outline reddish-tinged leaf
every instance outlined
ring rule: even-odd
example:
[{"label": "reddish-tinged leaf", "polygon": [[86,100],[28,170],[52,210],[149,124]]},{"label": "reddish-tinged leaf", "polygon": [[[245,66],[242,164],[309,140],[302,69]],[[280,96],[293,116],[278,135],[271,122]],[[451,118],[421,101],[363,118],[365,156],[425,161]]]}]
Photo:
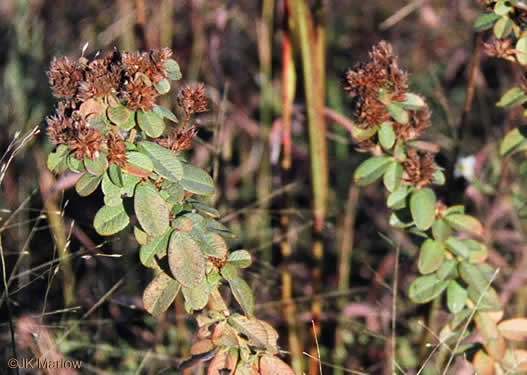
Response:
[{"label": "reddish-tinged leaf", "polygon": [[127,162],[125,167],[125,171],[132,175],[144,178],[152,176],[153,164],[151,160],[145,155],[139,152],[133,151],[127,152]]},{"label": "reddish-tinged leaf", "polygon": [[274,356],[264,355],[260,360],[260,371],[261,375],[274,375],[278,374],[283,375],[295,375],[294,371],[285,362]]},{"label": "reddish-tinged leaf", "polygon": [[508,349],[503,360],[503,366],[507,371],[507,373],[512,374],[517,374],[521,371],[522,373],[527,370],[527,350],[521,349]]},{"label": "reddish-tinged leaf", "polygon": [[191,347],[190,350],[191,355],[198,355],[209,352],[215,348],[215,346],[210,339],[204,339],[194,343]]},{"label": "reddish-tinged leaf", "polygon": [[506,347],[505,341],[503,335],[499,331],[495,321],[484,312],[477,312],[474,317],[478,330],[483,337],[483,343],[488,353],[494,358],[503,358],[505,353]]},{"label": "reddish-tinged leaf", "polygon": [[523,342],[527,342],[527,318],[516,318],[514,319],[510,319],[503,321],[498,324],[498,328],[499,330],[505,338],[510,340]]},{"label": "reddish-tinged leaf", "polygon": [[238,354],[237,350],[231,349],[227,350],[220,350],[211,362],[208,369],[207,375],[233,375],[235,371],[238,360]]},{"label": "reddish-tinged leaf", "polygon": [[168,249],[168,258],[170,269],[177,280],[184,286],[191,288],[200,284],[205,278],[206,261],[197,243],[188,233],[175,231],[171,236]]},{"label": "reddish-tinged leaf", "polygon": [[161,273],[155,277],[146,288],[143,294],[143,301],[145,309],[154,316],[158,316],[163,312],[167,310],[179,292],[181,287],[179,283],[165,273]]},{"label": "reddish-tinged leaf", "polygon": [[474,357],[472,364],[478,375],[495,375],[494,367],[495,361],[482,350],[479,350]]},{"label": "reddish-tinged leaf", "polygon": [[237,335],[233,328],[224,321],[217,324],[212,335],[211,339],[213,344],[217,346],[232,346],[234,347],[239,345]]}]

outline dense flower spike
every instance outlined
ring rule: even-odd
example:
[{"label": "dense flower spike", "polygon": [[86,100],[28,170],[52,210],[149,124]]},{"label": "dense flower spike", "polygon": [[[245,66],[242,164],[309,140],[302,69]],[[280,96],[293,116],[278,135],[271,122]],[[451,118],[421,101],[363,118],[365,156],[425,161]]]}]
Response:
[{"label": "dense flower spike", "polygon": [[119,88],[122,71],[120,64],[113,64],[111,58],[105,59],[98,59],[91,62],[85,70],[85,80],[80,83],[79,88],[79,99],[83,100],[87,100],[91,98],[100,98],[108,96],[116,92]]},{"label": "dense flower spike", "polygon": [[413,150],[408,151],[408,158],[403,163],[406,174],[404,181],[410,185],[420,188],[424,187],[433,183],[433,176],[437,168],[432,153],[424,153],[421,157],[417,150],[411,149]]},{"label": "dense flower spike", "polygon": [[201,82],[197,87],[193,88],[188,86],[182,89],[177,97],[178,103],[183,109],[188,117],[195,113],[206,112],[208,109],[208,105],[205,93],[205,86]]},{"label": "dense flower spike", "polygon": [[80,84],[84,78],[84,70],[81,63],[71,60],[67,57],[64,57],[58,60],[54,60],[51,64],[48,74],[50,85],[54,95],[58,98],[71,98],[76,95]]},{"label": "dense flower spike", "polygon": [[374,46],[369,54],[370,62],[359,64],[347,73],[347,85],[345,89],[354,100],[354,105],[357,116],[357,124],[352,132],[356,142],[356,149],[360,152],[373,152],[377,154],[382,151],[389,155],[393,154],[394,160],[403,167],[406,173],[401,183],[419,188],[426,186],[434,182],[433,176],[438,169],[434,161],[433,155],[428,153],[419,153],[414,150],[399,152],[406,149],[405,143],[418,138],[422,135],[425,129],[431,126],[431,114],[428,106],[421,96],[408,92],[408,74],[398,67],[398,58],[393,54],[392,45],[382,40],[378,45]]},{"label": "dense flower spike", "polygon": [[[348,85],[345,89],[349,92],[352,97],[359,97],[356,105],[357,115],[360,128],[369,129],[381,124],[383,122],[389,120],[390,116],[385,104],[386,100],[403,101],[406,93],[408,92],[408,74],[398,68],[398,57],[393,55],[392,46],[385,41],[381,41],[369,54],[371,61],[366,64],[359,64],[353,69],[348,72],[346,77]],[[382,92],[379,90],[387,90],[388,97],[383,93],[384,98],[381,97]]]},{"label": "dense flower spike", "polygon": [[173,134],[166,138],[160,139],[158,142],[160,145],[170,150],[177,155],[181,152],[192,148],[192,142],[194,138],[197,134],[197,129],[194,127],[186,129],[178,129],[173,132]]},{"label": "dense flower spike", "polygon": [[[55,113],[47,118],[48,127],[47,132],[51,142],[58,146],[66,145],[72,156],[81,161],[86,159],[96,160],[102,151],[109,163],[124,168],[127,162],[127,148],[124,137],[137,125],[145,133],[140,135],[156,139],[163,134],[165,126],[160,115],[176,121],[175,116],[165,108],[163,115],[155,114],[139,119],[136,111],[152,112],[161,93],[157,86],[163,83],[175,69],[179,71],[177,63],[170,59],[172,51],[167,48],[148,52],[122,53],[116,50],[105,58],[98,58],[91,61],[83,57],[76,60],[65,57],[52,61],[48,75],[54,95],[65,100],[59,102]],[[192,140],[197,132],[197,128],[186,129],[187,120],[184,129],[174,131],[172,136],[163,140],[174,153],[179,153],[192,147]],[[204,84],[194,89],[184,88],[185,95],[182,101],[186,113],[190,109],[193,114],[207,110]]]}]

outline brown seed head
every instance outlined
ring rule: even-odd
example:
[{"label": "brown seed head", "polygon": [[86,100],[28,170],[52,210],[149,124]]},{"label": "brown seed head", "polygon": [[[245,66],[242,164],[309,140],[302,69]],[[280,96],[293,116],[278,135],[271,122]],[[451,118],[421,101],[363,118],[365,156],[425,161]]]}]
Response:
[{"label": "brown seed head", "polygon": [[108,147],[107,159],[110,164],[112,163],[122,168],[125,168],[127,160],[126,152],[127,152],[126,146],[124,140],[120,134],[115,132],[110,132],[108,137],[106,141],[107,141],[107,149]]},{"label": "brown seed head", "polygon": [[74,153],[74,157],[79,160],[83,160],[87,158],[94,160],[98,158],[103,143],[103,139],[100,133],[96,130],[92,128],[87,127],[83,127],[78,129],[75,136],[69,142],[69,147]]},{"label": "brown seed head", "polygon": [[378,125],[390,118],[389,114],[386,109],[386,105],[379,100],[379,89],[385,90],[388,96],[389,100],[400,101],[404,100],[405,95],[408,91],[408,75],[398,67],[398,58],[393,53],[391,45],[384,41],[382,41],[375,46],[369,54],[370,58],[370,62],[359,64],[353,69],[348,72],[346,77],[348,85],[344,88],[353,97],[357,97],[356,109],[360,127],[367,129]]},{"label": "brown seed head", "polygon": [[501,58],[513,61],[515,61],[516,51],[512,46],[512,40],[508,39],[503,40],[495,39],[489,43],[484,43],[484,51],[487,55],[492,57]]},{"label": "brown seed head", "polygon": [[415,139],[419,137],[423,134],[425,129],[431,126],[431,113],[427,104],[426,104],[424,108],[418,111],[408,111],[409,115],[409,120],[408,124],[404,125],[394,122],[393,127],[396,133],[397,138],[402,140],[407,141]]},{"label": "brown seed head", "polygon": [[415,149],[411,149],[408,153],[408,158],[404,161],[403,166],[406,174],[404,181],[409,185],[415,186],[417,189],[429,185],[433,182],[433,175],[436,170],[436,166],[433,154],[427,153],[419,154]]},{"label": "brown seed head", "polygon": [[78,98],[81,100],[87,100],[93,98],[99,98],[108,96],[118,91],[121,79],[122,67],[117,63],[113,63],[111,59],[107,58],[108,59],[98,59],[91,62],[86,69],[85,80],[80,83]]},{"label": "brown seed head", "polygon": [[67,57],[62,57],[61,59],[52,61],[50,65],[50,69],[47,73],[50,85],[54,95],[59,98],[73,98],[77,93],[80,83],[84,78],[83,66],[77,61],[71,60]]},{"label": "brown seed head", "polygon": [[178,154],[184,150],[188,150],[192,148],[192,142],[197,133],[197,128],[191,127],[187,129],[178,129],[173,132],[169,137],[161,139],[157,142],[162,146],[171,150],[173,153]]},{"label": "brown seed head", "polygon": [[128,108],[133,111],[140,109],[144,111],[149,111],[153,110],[156,100],[159,95],[159,93],[151,83],[148,78],[141,73],[137,73],[134,78],[126,81],[123,89],[121,92],[121,96],[125,101]]},{"label": "brown seed head", "polygon": [[180,90],[177,99],[179,107],[180,105],[189,117],[190,116],[195,113],[205,112],[208,111],[208,105],[205,91],[205,87],[203,83],[200,83],[197,87],[193,88],[188,86]]}]

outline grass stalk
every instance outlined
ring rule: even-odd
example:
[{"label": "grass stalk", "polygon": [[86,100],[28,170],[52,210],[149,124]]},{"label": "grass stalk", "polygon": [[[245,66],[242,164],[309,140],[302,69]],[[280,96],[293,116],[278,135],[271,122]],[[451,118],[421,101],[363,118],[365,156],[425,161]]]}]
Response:
[{"label": "grass stalk", "polygon": [[[260,67],[260,125],[261,123],[260,140],[262,149],[261,162],[257,178],[258,185],[257,192],[258,200],[262,201],[266,197],[270,196],[272,192],[272,171],[270,157],[270,151],[269,138],[273,117],[272,61],[272,37],[274,16],[275,0],[264,0],[263,3],[261,20],[258,24],[258,47]],[[271,250],[272,237],[271,218],[268,212],[270,208],[271,203],[270,201],[261,208],[258,221],[259,232],[258,237],[259,248],[264,249],[262,254],[265,261],[270,262],[272,257]]]},{"label": "grass stalk", "polygon": [[[325,74],[324,64],[325,46],[325,27],[320,23],[315,27],[314,20],[307,3],[303,0],[292,0],[292,8],[297,30],[302,60],[308,121],[313,195],[313,208],[315,224],[313,230],[314,238],[312,252],[315,263],[313,274],[314,293],[316,294],[320,291],[321,281],[321,267],[324,251],[322,236],[327,209],[328,191],[328,163],[326,137],[326,126],[324,114],[325,102],[324,88]],[[313,336],[317,336],[321,334],[320,319],[322,308],[322,301],[318,298],[314,298],[312,305],[312,318],[314,322]],[[310,349],[310,367],[309,374],[314,375],[320,371],[316,360],[317,348],[313,343]],[[318,4],[315,13],[319,19],[323,9],[322,4]]]},{"label": "grass stalk", "polygon": [[[358,202],[360,191],[356,186],[351,185],[345,210],[345,216],[340,228],[340,240],[338,266],[338,291],[343,292],[350,289],[351,261],[355,234],[354,229]],[[335,337],[335,343],[333,355],[333,361],[337,367],[333,370],[335,375],[344,375],[344,362],[348,357],[344,340],[345,322],[349,322],[342,312],[345,306],[348,302],[348,297],[344,294],[338,298],[337,304],[341,313],[338,319],[337,327]]]},{"label": "grass stalk", "polygon": [[[296,305],[293,300],[294,294],[294,287],[293,278],[289,266],[291,261],[292,249],[288,234],[290,218],[288,212],[292,205],[290,192],[286,192],[283,196],[283,213],[280,219],[282,240],[280,244],[282,259],[281,271],[283,312],[288,331],[288,341],[292,367],[296,374],[303,374],[303,348],[299,336],[298,320],[296,314]],[[284,29],[282,61],[282,134],[283,153],[280,165],[282,185],[287,186],[291,179],[292,157],[292,139],[291,128],[293,105],[296,88],[296,73],[289,26],[290,9],[288,0],[285,0],[285,6]]]}]

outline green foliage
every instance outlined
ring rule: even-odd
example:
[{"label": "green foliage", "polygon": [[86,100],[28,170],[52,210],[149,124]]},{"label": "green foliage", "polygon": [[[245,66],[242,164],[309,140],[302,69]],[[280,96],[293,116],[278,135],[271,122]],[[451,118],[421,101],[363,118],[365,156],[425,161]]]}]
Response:
[{"label": "green foliage", "polygon": [[413,219],[418,229],[422,230],[426,230],[430,228],[433,224],[435,219],[436,201],[436,197],[434,191],[429,188],[425,188],[413,192],[410,199],[410,208]]},{"label": "green foliage", "polygon": [[359,166],[355,172],[354,177],[355,182],[360,186],[365,186],[374,182],[381,177],[389,166],[392,159],[388,157],[383,156],[369,158],[365,161]]},{"label": "green foliage", "polygon": [[[130,108],[129,95],[123,100],[110,96],[81,101],[80,107],[90,114],[90,128],[80,129],[92,136],[94,142],[82,144],[82,152],[73,153],[68,144],[61,144],[48,157],[48,168],[57,173],[69,170],[82,174],[75,187],[80,196],[88,196],[101,185],[104,196],[104,206],[99,209],[92,224],[99,235],[108,236],[124,230],[130,223],[129,215],[134,214],[138,223],[133,229],[135,238],[140,246],[139,257],[143,265],[154,270],[156,275],[146,288],[143,295],[144,306],[148,312],[157,317],[169,308],[181,289],[184,298],[186,311],[191,313],[205,309],[211,302],[212,309],[207,316],[220,317],[211,321],[215,328],[215,340],[204,346],[219,347],[221,353],[235,353],[224,349],[235,349],[236,361],[240,352],[240,364],[256,364],[265,353],[264,368],[286,371],[289,367],[272,356],[278,352],[276,344],[278,334],[269,324],[253,318],[255,302],[253,294],[241,271],[252,264],[251,255],[244,249],[230,253],[224,237],[232,237],[232,233],[216,219],[220,217],[219,211],[202,201],[199,196],[211,196],[215,190],[213,178],[205,171],[190,164],[180,154],[180,148],[186,149],[195,133],[182,131],[184,142],[176,137],[160,141],[166,130],[164,119],[177,123],[177,117],[169,110],[156,104],[148,104],[149,110],[140,102]],[[138,72],[135,78],[154,86],[160,95],[170,91],[169,79],[181,79],[179,64],[170,58],[164,64],[168,78],[148,77],[144,72]],[[228,285],[234,298],[247,317],[230,313],[220,293],[220,285]],[[202,102],[196,102],[203,92],[187,88],[187,94],[193,97],[195,107],[185,107],[186,123],[194,111],[203,111],[207,106]],[[398,169],[397,176],[390,178],[390,184],[397,185],[402,175]],[[252,355],[248,345],[259,350]],[[216,331],[223,326],[224,334]],[[70,144],[80,141],[73,139]],[[242,332],[246,339],[240,337]]]}]

